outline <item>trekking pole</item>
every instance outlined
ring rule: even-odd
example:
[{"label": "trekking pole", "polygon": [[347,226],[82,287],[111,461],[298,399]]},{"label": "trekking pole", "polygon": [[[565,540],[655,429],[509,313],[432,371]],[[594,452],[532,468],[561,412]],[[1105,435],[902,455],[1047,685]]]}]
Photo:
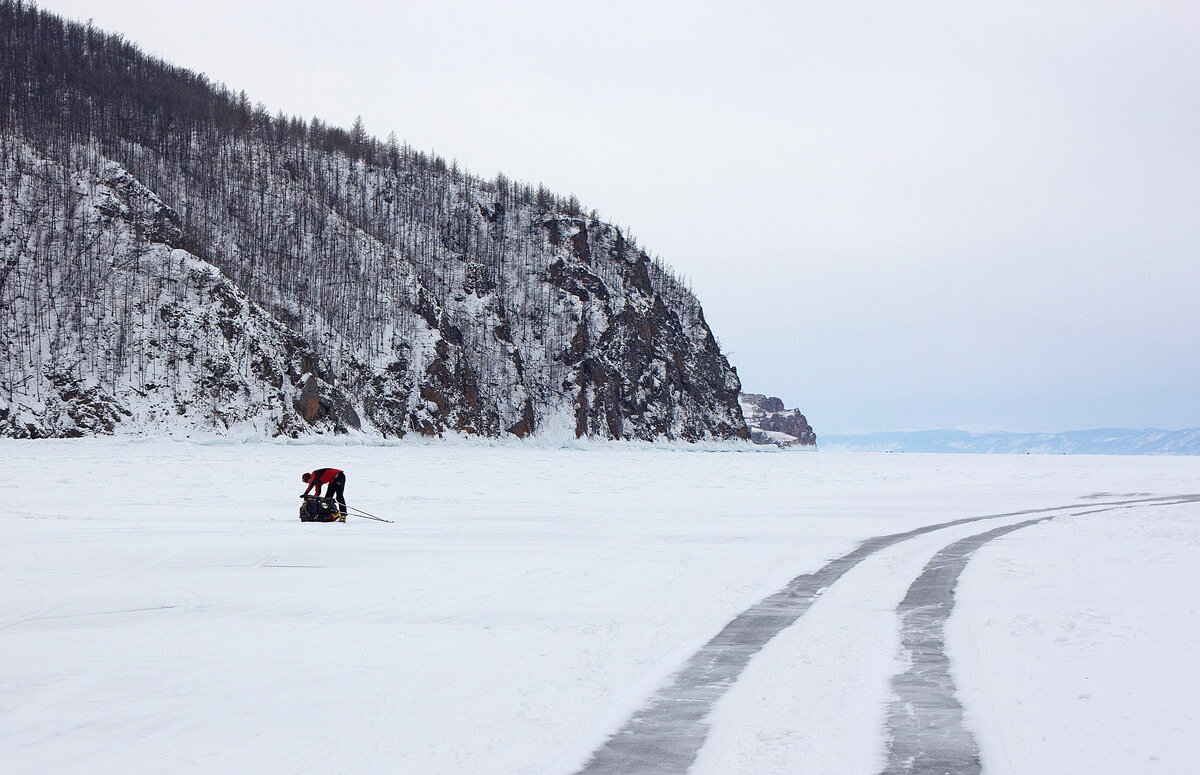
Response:
[{"label": "trekking pole", "polygon": [[394,523],[394,521],[385,519],[374,515],[357,508],[347,506],[347,511],[356,512],[359,513],[351,513],[350,516],[362,517],[388,523]]}]

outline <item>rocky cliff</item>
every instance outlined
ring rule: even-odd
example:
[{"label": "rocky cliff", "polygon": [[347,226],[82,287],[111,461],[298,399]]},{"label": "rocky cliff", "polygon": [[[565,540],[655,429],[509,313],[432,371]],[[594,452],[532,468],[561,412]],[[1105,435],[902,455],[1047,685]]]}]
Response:
[{"label": "rocky cliff", "polygon": [[798,409],[786,409],[781,399],[760,394],[741,393],[739,399],[753,442],[757,444],[774,444],[783,448],[799,446],[816,447],[816,435],[804,416]]},{"label": "rocky cliff", "polygon": [[0,360],[0,434],[13,436],[201,432],[285,435],[354,432],[392,436],[454,432],[491,436],[559,433],[613,439],[728,439],[748,436],[737,400],[740,382],[715,341],[694,294],[629,235],[569,198],[500,175],[485,180],[391,138],[385,143],[369,136],[359,121],[351,131],[278,113],[198,74],[145,55],[124,39],[11,0],[0,0],[0,325],[5,347]]},{"label": "rocky cliff", "polygon": [[[492,436],[552,431],[591,437],[694,440],[744,437],[746,432],[736,401],[739,384],[691,295],[612,226],[580,216],[504,207],[498,195],[470,185],[460,190],[461,202],[485,214],[477,239],[489,240],[490,217],[522,233],[523,255],[502,241],[486,263],[470,252],[431,257],[424,266],[346,224],[339,271],[327,273],[320,255],[300,255],[288,280],[300,293],[269,284],[277,271],[273,259],[232,243],[198,246],[174,207],[94,146],[73,146],[56,160],[11,134],[0,141],[0,292],[6,353],[0,365],[0,434],[22,437],[67,436],[102,433],[253,433],[277,435],[358,431],[389,436],[454,432]],[[336,304],[312,301],[312,294],[327,295],[340,282]],[[228,271],[197,254],[224,257]]]}]

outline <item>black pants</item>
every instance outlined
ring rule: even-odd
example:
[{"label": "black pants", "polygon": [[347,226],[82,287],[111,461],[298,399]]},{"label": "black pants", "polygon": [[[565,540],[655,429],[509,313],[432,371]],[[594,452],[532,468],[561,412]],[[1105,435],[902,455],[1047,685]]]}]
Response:
[{"label": "black pants", "polygon": [[344,493],[344,488],[346,480],[345,472],[341,472],[331,481],[326,486],[325,498],[336,499],[342,513],[346,513],[346,503]]}]

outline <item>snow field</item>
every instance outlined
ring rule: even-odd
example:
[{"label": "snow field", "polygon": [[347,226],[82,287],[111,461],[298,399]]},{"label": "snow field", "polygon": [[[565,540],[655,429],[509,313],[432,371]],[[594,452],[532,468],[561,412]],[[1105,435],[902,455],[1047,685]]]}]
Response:
[{"label": "snow field", "polygon": [[[401,444],[392,446],[89,440],[72,442],[0,442],[15,481],[24,484],[0,519],[0,660],[0,736],[7,772],[354,772],[375,768],[412,773],[572,773],[690,654],[745,608],[871,536],[961,517],[1066,504],[1099,491],[1165,494],[1200,490],[1196,458],[1090,458],[813,454],[741,448],[677,449],[647,445]],[[890,613],[927,558],[955,537],[1001,523],[992,521],[930,533],[874,554],[828,589],[808,613],[767,646],[715,709],[711,735],[695,772],[877,771],[883,749],[889,677],[898,667],[898,627]],[[1074,583],[1069,573],[1059,580],[1079,610],[1094,612],[1094,639],[1028,647],[1021,627],[985,660],[961,664],[967,675],[1005,668],[1005,692],[1033,692],[1028,656],[1050,650],[1109,670],[1129,625],[1160,644],[1155,668],[1170,676],[1115,703],[1104,692],[1094,696],[1094,716],[1076,721],[1109,740],[1121,718],[1169,695],[1184,730],[1193,719],[1196,588],[1177,597],[1194,618],[1142,617],[1126,625],[1132,606],[1115,604],[1109,586]],[[1162,572],[1180,574],[1194,552],[1196,505],[1185,505],[1172,521],[1163,509],[1132,509],[1119,536],[1088,532],[1125,511],[1076,518],[1080,551],[1117,546],[1131,557],[1165,557]],[[301,472],[325,465],[346,469],[348,502],[398,523],[302,524],[297,518]],[[995,749],[1034,765],[1051,761],[1028,727],[1003,727],[998,745],[973,725],[989,767]],[[993,702],[1013,702],[991,682],[977,685],[956,673],[970,723]],[[1146,732],[1141,748],[1174,773],[1170,751],[1196,751],[1166,727]],[[1147,561],[1130,565],[1128,595],[1160,582]],[[1067,755],[1057,772],[1084,772],[1083,758]],[[1064,554],[1048,547],[1028,561],[1050,563]],[[976,605],[965,590],[951,622]],[[1027,539],[1020,531],[1003,539],[1005,550]],[[952,661],[971,651],[950,642]]]},{"label": "snow field", "polygon": [[901,659],[901,631],[895,611],[910,585],[938,550],[958,539],[1028,517],[1011,517],[948,528],[904,541],[870,556],[827,589],[799,621],[775,638],[753,659],[741,678],[716,706],[711,718],[713,729],[691,772],[695,775],[774,772],[783,773],[798,764],[807,772],[879,773],[886,763],[886,707],[879,698],[889,696],[891,677],[908,666]]},{"label": "snow field", "polygon": [[1014,775],[1033,771],[1107,773],[1193,773],[1200,758],[1200,707],[1195,700],[1200,689],[1200,534],[1200,511],[1195,504],[1154,507],[1130,507],[1095,513],[1086,508],[983,546],[961,576],[958,591],[959,605],[947,624],[947,643],[969,726],[976,733],[988,775]]}]

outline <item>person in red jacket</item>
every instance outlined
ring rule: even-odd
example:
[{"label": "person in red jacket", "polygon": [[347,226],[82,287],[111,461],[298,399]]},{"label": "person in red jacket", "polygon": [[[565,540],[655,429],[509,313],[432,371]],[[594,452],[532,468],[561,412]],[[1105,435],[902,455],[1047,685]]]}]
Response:
[{"label": "person in red jacket", "polygon": [[326,498],[335,498],[339,504],[341,513],[346,514],[346,504],[344,494],[344,489],[346,478],[343,471],[331,468],[319,468],[312,472],[302,474],[302,480],[308,485],[301,497],[307,497],[309,492],[315,487],[314,495],[320,498],[322,485],[326,485]]}]

